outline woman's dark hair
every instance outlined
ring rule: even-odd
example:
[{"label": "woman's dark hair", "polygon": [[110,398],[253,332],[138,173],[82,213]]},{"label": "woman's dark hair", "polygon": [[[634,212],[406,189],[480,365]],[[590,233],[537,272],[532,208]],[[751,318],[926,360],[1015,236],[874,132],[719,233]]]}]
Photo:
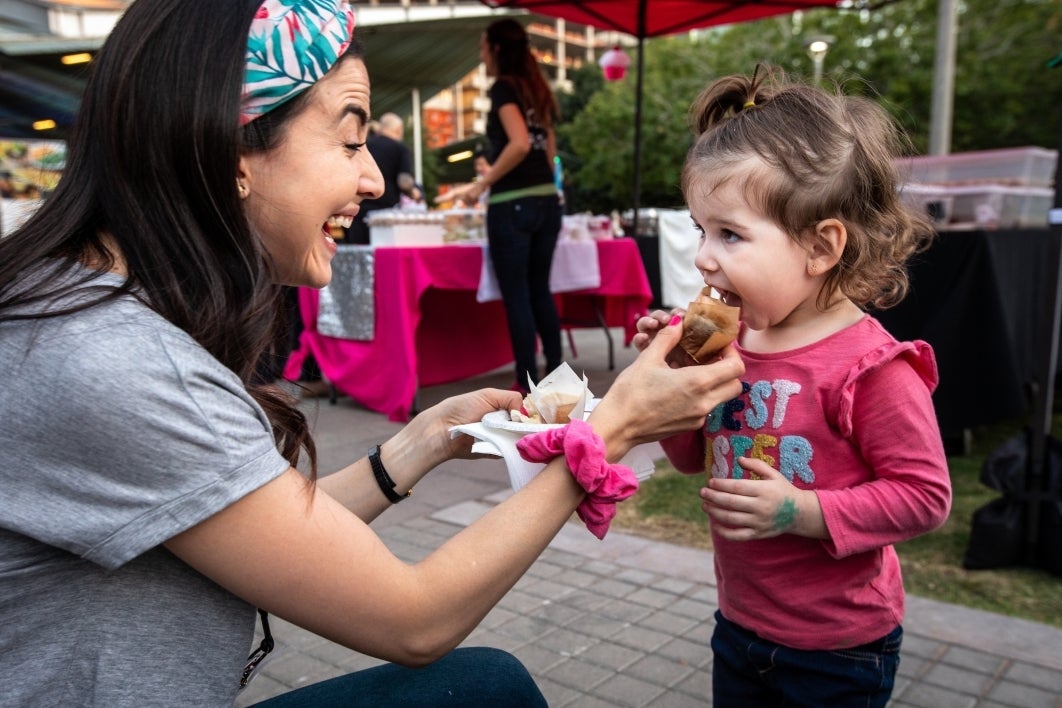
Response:
[{"label": "woman's dark hair", "polygon": [[[68,314],[129,293],[187,333],[240,378],[270,417],[279,449],[294,466],[304,450],[315,474],[316,456],[305,418],[289,394],[255,376],[258,363],[287,330],[279,287],[272,282],[268,258],[246,218],[237,191],[237,164],[242,153],[269,149],[281,141],[285,122],[305,105],[307,91],[240,129],[239,118],[248,31],[261,0],[235,0],[219,11],[216,0],[136,0],[125,12],[94,61],[67,152],[67,166],[55,191],[23,227],[0,242],[0,321],[22,317],[13,311],[17,305],[48,300],[64,287],[58,282],[80,263],[106,270],[114,265],[111,247],[122,257],[128,275],[120,288],[98,286],[94,300],[55,314]],[[31,286],[13,287],[20,273],[49,257],[67,265]],[[96,276],[92,270],[78,281],[83,284]]]},{"label": "woman's dark hair", "polygon": [[510,81],[514,87],[521,105],[525,111],[533,109],[535,119],[544,127],[551,127],[559,115],[559,109],[553,93],[541,70],[535,57],[531,51],[528,35],[523,25],[511,18],[504,18],[493,22],[486,28],[485,35],[488,46],[495,52],[496,78]]}]

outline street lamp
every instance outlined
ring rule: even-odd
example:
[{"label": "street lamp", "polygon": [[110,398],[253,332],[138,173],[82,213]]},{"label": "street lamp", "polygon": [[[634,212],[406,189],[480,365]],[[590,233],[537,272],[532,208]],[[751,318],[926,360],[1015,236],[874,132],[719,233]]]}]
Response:
[{"label": "street lamp", "polygon": [[822,78],[824,58],[835,39],[834,37],[827,35],[821,35],[812,37],[805,41],[804,45],[808,52],[813,62],[813,78],[816,85],[820,83]]}]

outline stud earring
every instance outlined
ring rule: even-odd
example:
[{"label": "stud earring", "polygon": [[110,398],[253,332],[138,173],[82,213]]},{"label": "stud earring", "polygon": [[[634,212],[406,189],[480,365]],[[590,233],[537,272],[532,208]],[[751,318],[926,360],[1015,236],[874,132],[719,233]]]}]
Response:
[{"label": "stud earring", "polygon": [[245,198],[248,194],[248,189],[245,184],[241,181],[237,179],[237,187],[240,198]]},{"label": "stud earring", "polygon": [[817,275],[818,267],[816,263],[810,263],[808,266],[808,271],[809,275],[813,276]]}]

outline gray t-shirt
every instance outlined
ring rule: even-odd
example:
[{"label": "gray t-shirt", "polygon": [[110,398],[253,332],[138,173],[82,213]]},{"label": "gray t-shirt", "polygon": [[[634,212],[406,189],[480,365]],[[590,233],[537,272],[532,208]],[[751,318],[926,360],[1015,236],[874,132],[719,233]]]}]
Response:
[{"label": "gray t-shirt", "polygon": [[0,361],[4,378],[0,392],[0,572],[0,706],[81,705],[91,706],[232,705],[253,639],[255,609],[182,563],[159,544],[205,519],[283,473],[289,466],[276,449],[267,417],[242,387],[239,379],[185,333],[130,297],[68,317],[0,323]]}]

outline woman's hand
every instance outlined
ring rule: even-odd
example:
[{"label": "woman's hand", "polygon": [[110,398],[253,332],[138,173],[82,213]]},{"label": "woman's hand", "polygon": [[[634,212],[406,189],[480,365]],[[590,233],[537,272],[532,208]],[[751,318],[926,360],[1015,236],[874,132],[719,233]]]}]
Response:
[{"label": "woman's hand", "polygon": [[477,181],[460,185],[453,187],[446,192],[438,195],[432,200],[436,204],[440,204],[450,202],[467,204],[472,205],[476,204],[485,187],[481,182]]},{"label": "woman's hand", "polygon": [[730,479],[710,478],[707,487],[701,490],[702,508],[711,519],[715,532],[729,540],[739,541],[771,538],[785,533],[814,538],[825,539],[829,537],[817,496],[813,491],[797,488],[779,472],[762,460],[739,456],[738,463],[747,474],[753,474],[759,478]]},{"label": "woman's hand", "polygon": [[470,204],[476,204],[488,187],[486,183],[481,180],[477,180],[477,181],[470,183],[463,193],[462,200]]},{"label": "woman's hand", "polygon": [[744,365],[732,345],[724,349],[719,360],[709,364],[672,368],[667,359],[681,337],[681,317],[675,315],[665,327],[659,328],[635,361],[620,374],[589,418],[596,432],[605,440],[609,458],[616,461],[635,445],[657,440],[701,427],[708,413],[717,405],[738,396],[741,391],[740,377],[744,372]]},{"label": "woman's hand", "polygon": [[395,436],[396,442],[401,443],[399,439],[414,440],[430,457],[429,469],[447,460],[458,458],[463,459],[476,459],[484,456],[470,452],[474,439],[467,435],[459,435],[451,439],[449,429],[454,426],[480,421],[485,414],[493,411],[519,409],[522,404],[522,396],[519,392],[497,389],[482,389],[448,398],[415,416],[407,426]]},{"label": "woman's hand", "polygon": [[[449,431],[452,426],[480,421],[487,412],[518,408],[523,400],[518,392],[492,389],[483,389],[446,399],[418,414],[394,436],[381,444],[381,460],[395,484],[395,489],[401,494],[412,488],[430,471],[447,460],[458,458],[470,459],[480,457],[471,452],[473,437],[461,434],[452,439]],[[363,457],[337,472],[318,480],[317,486],[368,524],[391,505],[378,487],[367,459]]]}]

